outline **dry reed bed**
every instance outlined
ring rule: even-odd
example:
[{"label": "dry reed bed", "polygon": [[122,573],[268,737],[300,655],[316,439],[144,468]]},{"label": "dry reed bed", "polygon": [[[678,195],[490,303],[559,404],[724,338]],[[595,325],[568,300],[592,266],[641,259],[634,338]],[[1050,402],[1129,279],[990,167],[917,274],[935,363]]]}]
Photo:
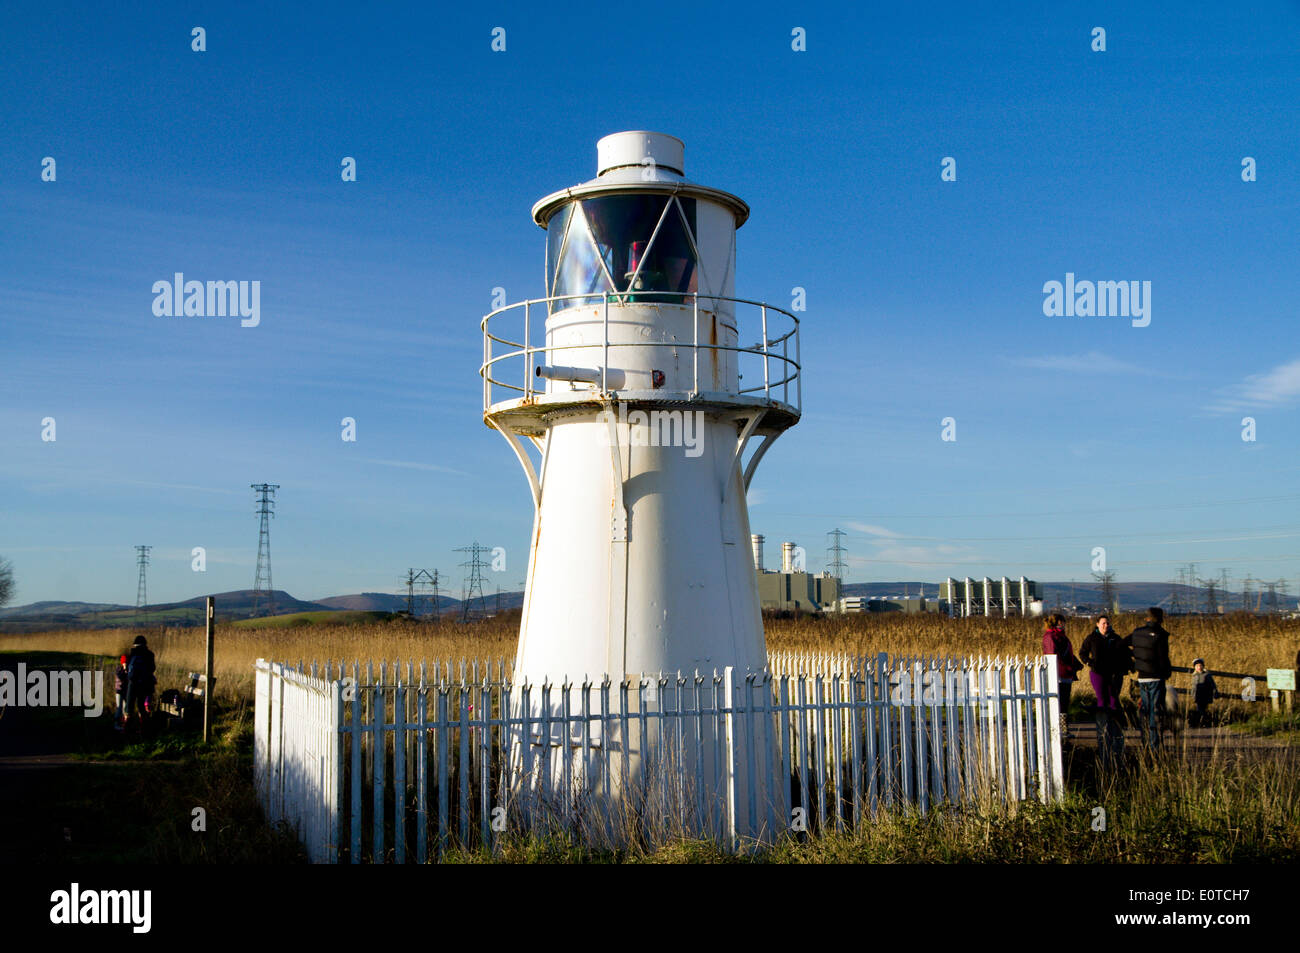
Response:
[{"label": "dry reed bed", "polygon": [[[283,629],[253,629],[223,624],[217,625],[215,660],[219,698],[251,700],[253,663],[259,657],[295,662],[301,660],[444,660],[513,658],[517,638],[518,614],[467,624],[449,621],[430,623],[391,622],[354,625],[317,625]],[[838,617],[765,619],[769,649],[923,656],[1001,656],[1035,654],[1041,651],[1041,619],[946,619],[931,615],[868,614]],[[1194,656],[1203,656],[1211,669],[1262,674],[1266,668],[1292,667],[1300,641],[1300,620],[1235,615],[1223,617],[1180,617],[1169,620],[1173,665],[1189,667]],[[164,688],[190,670],[202,670],[204,658],[203,629],[84,630],[0,636],[0,651],[67,651],[113,658],[127,650],[134,636],[143,630],[157,656]],[[1076,652],[1093,625],[1072,619],[1066,627]],[[1117,629],[1125,634],[1141,622],[1140,616],[1128,613],[1115,619]],[[1220,691],[1236,692],[1238,684],[1220,684]],[[1089,694],[1085,680],[1075,694]]]}]

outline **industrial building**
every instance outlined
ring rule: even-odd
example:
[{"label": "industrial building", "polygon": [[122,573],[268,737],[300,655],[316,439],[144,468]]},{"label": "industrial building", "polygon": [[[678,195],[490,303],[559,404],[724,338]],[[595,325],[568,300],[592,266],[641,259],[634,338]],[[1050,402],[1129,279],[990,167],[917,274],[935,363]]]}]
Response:
[{"label": "industrial building", "polygon": [[1041,615],[1043,610],[1042,599],[1038,583],[1021,576],[1017,581],[1003,576],[1000,580],[988,578],[956,580],[950,577],[940,584],[939,598],[941,610],[954,617],[987,616],[1004,618],[1014,616],[1028,617]]},{"label": "industrial building", "polygon": [[813,574],[806,571],[798,557],[800,550],[793,541],[782,542],[782,563],[780,571],[770,571],[765,568],[763,552],[765,537],[757,534],[751,537],[760,605],[762,609],[807,612],[836,612],[840,596],[840,579],[828,573]]},{"label": "industrial building", "polygon": [[865,596],[847,596],[839,599],[836,610],[843,613],[860,613],[899,612],[914,614],[940,611],[940,605],[933,600],[928,600],[923,596],[912,596],[876,598]]}]

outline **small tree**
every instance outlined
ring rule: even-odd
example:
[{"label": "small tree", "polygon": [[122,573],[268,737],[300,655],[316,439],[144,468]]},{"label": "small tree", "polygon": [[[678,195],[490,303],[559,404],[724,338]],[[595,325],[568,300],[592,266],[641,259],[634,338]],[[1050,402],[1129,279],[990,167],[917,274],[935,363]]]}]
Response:
[{"label": "small tree", "polygon": [[12,598],[14,590],[14,583],[12,565],[8,560],[0,557],[0,608],[4,607]]}]

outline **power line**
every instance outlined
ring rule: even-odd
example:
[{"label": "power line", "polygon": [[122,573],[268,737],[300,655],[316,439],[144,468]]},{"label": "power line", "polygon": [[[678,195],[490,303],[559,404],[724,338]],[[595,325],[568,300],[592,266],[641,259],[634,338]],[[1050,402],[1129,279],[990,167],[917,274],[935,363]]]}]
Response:
[{"label": "power line", "polygon": [[[848,558],[852,564],[878,564],[923,567],[935,567],[977,565],[987,565],[991,560],[985,557],[958,559],[919,560],[881,559],[854,556]],[[1270,562],[1286,560],[1300,560],[1300,553],[1263,556],[1226,556],[1225,561],[1236,563],[1247,563]],[[1034,562],[1015,559],[1016,566],[1039,567],[1070,567],[1077,564],[1078,560],[1064,560],[1041,562]],[[1177,564],[1179,560],[1124,560],[1122,564],[1126,567],[1147,566],[1165,566]]]},{"label": "power line", "polygon": [[[1299,532],[1267,532],[1254,535],[1239,535],[1219,537],[1196,537],[1182,538],[1164,533],[1117,533],[1097,532],[1072,536],[1049,534],[1028,536],[964,537],[896,534],[844,534],[847,538],[885,543],[897,541],[983,542],[1014,541],[1043,541],[1091,540],[1104,539],[1111,543],[1120,540],[1144,540],[1149,545],[1179,545],[1193,543],[1248,541],[1263,539],[1287,539],[1300,537]],[[1251,532],[1255,529],[1270,530],[1289,528],[1300,530],[1300,525],[1292,527],[1274,526],[1245,529],[1237,532]]]},{"label": "power line", "polygon": [[138,572],[137,597],[135,619],[136,624],[142,624],[147,608],[147,594],[146,577],[152,546],[148,545],[136,545]]},{"label": "power line", "polygon": [[463,591],[461,621],[465,622],[470,621],[476,611],[478,619],[487,615],[482,572],[489,564],[480,557],[485,553],[490,552],[490,548],[474,542],[471,546],[457,548],[455,552],[465,552],[470,554],[470,559],[459,565],[467,570]]},{"label": "power line", "polygon": [[407,592],[407,614],[411,619],[430,618],[435,621],[440,620],[440,598],[438,570],[409,568],[405,581]]},{"label": "power line", "polygon": [[842,586],[843,578],[846,572],[846,564],[844,558],[846,551],[840,541],[847,535],[837,528],[826,534],[832,541],[827,550],[827,570]]},{"label": "power line", "polygon": [[249,485],[258,493],[256,502],[258,506],[256,512],[260,517],[258,553],[254,585],[252,614],[257,616],[259,604],[264,596],[266,600],[266,615],[274,615],[274,594],[272,582],[269,535],[269,520],[274,517],[275,492],[280,486],[265,483]]},{"label": "power line", "polygon": [[[1154,504],[1143,506],[1082,509],[1057,511],[956,514],[942,513],[943,519],[1024,518],[1087,515],[1106,513],[1144,512],[1162,509],[1180,509],[1261,503],[1276,503],[1300,500],[1300,494],[1278,496],[1232,499],[1228,500],[1165,504]],[[861,520],[861,514],[839,513],[795,513],[779,511],[766,514],[767,518]],[[889,514],[887,519],[935,519],[936,513],[930,512],[921,514]]]}]

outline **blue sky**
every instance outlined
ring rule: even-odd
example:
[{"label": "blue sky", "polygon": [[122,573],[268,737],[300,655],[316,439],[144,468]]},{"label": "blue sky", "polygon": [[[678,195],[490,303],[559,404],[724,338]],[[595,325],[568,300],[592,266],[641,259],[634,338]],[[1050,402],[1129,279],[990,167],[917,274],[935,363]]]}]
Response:
[{"label": "blue sky", "polygon": [[[829,529],[845,529],[852,581],[1020,574],[1044,580],[1088,578],[1096,545],[1121,581],[1170,579],[1179,564],[1300,583],[1300,335],[1296,334],[1300,3],[1245,6],[1094,4],[987,7],[750,5],[744,18],[698,4],[618,5],[571,13],[519,4],[435,12],[429,5],[180,4],[122,10],[56,3],[9,12],[0,53],[0,553],[15,563],[19,603],[48,599],[133,602],[135,543],[152,544],[151,602],[252,586],[257,537],[251,482],[281,484],[272,540],[275,585],[301,598],[396,588],[407,566],[438,567],[458,591],[462,544],[505,546],[508,568],[488,581],[513,590],[524,576],[532,506],[513,454],[480,420],[479,321],[499,285],[511,301],[541,295],[545,236],[528,217],[537,197],[595,176],[595,140],[619,129],[656,129],[684,139],[688,178],[740,194],[753,210],[738,239],[737,294],[789,307],[793,286],[806,288],[804,419],[767,454],[751,489],[751,525],[770,540],[796,539],[820,569]],[[261,321],[153,315],[151,285],[180,271],[190,278],[261,281]],[[1070,272],[1082,279],[1151,281],[1151,325],[1137,329],[1124,317],[1046,317],[1042,285]],[[207,574],[191,572],[191,547],[207,548]],[[357,182],[340,180],[341,157],[357,158]],[[342,417],[357,419],[357,442],[340,440]],[[957,181],[940,181],[942,157],[956,158]],[[206,28],[207,51],[191,51],[191,27]],[[56,158],[57,181],[41,182],[42,157]],[[1257,440],[1242,441],[1241,417],[1256,418]],[[42,418],[56,418],[57,440],[41,441]],[[1241,181],[1244,156],[1257,160],[1257,181]],[[946,416],[957,419],[956,442],[939,439]],[[1093,27],[1106,28],[1106,52],[1091,50]],[[791,50],[792,28],[806,29],[807,51]],[[506,29],[506,52],[489,48],[496,26]]]}]

